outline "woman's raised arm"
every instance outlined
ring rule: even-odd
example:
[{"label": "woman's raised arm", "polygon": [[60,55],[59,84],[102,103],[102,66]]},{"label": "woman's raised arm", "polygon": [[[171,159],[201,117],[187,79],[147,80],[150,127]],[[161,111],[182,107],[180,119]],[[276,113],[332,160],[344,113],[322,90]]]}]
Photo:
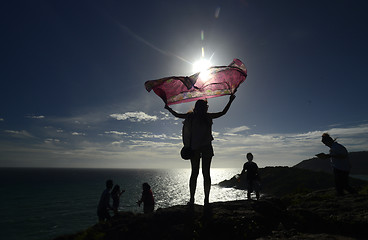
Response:
[{"label": "woman's raised arm", "polygon": [[223,110],[223,111],[216,113],[209,113],[211,118],[213,119],[218,118],[226,114],[230,107],[232,103],[236,96],[233,94],[231,95],[230,96],[229,101]]},{"label": "woman's raised arm", "polygon": [[175,112],[175,111],[166,104],[164,108],[168,110],[172,115],[178,118],[183,118],[183,119],[187,118],[188,114],[186,113],[184,114]]}]

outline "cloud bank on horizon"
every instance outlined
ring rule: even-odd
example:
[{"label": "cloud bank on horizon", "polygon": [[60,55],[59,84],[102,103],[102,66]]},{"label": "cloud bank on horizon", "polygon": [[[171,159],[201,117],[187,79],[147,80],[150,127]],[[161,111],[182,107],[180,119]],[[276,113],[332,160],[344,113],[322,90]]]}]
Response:
[{"label": "cloud bank on horizon", "polygon": [[[26,130],[8,129],[0,132],[1,150],[2,156],[0,162],[0,167],[18,167],[22,166],[37,167],[87,167],[110,168],[181,168],[190,166],[180,159],[179,151],[182,145],[180,120],[169,118],[165,112],[159,112],[155,115],[150,115],[141,111],[133,112],[118,113],[107,115],[104,122],[99,122],[95,125],[82,117],[73,117],[68,122],[64,119],[48,121],[48,117],[36,118],[24,117],[28,119],[38,119]],[[319,152],[327,152],[328,150],[320,141],[323,132],[328,132],[351,151],[360,151],[368,149],[368,122],[364,122],[348,127],[331,126],[327,129],[295,133],[257,133],[249,126],[228,127],[221,129],[214,129],[214,143],[215,155],[212,167],[227,167],[240,168],[245,160],[245,154],[250,151],[255,155],[255,159],[261,167],[270,166],[292,166],[303,160],[311,158]],[[126,121],[122,125],[121,121]]]}]

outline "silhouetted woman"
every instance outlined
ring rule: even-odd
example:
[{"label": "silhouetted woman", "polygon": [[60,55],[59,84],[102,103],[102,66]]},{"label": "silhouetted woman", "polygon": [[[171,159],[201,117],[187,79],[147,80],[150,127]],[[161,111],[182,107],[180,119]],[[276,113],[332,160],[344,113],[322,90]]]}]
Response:
[{"label": "silhouetted woman", "polygon": [[113,201],[113,206],[112,204],[113,210],[115,215],[117,215],[119,206],[120,204],[120,198],[121,194],[125,192],[125,190],[120,191],[120,187],[119,185],[115,185],[112,191],[111,192],[111,197]]},{"label": "silhouetted woman", "polygon": [[186,119],[191,119],[191,147],[194,151],[194,155],[191,159],[191,173],[189,185],[190,189],[190,200],[188,204],[193,205],[195,200],[195,194],[200,165],[200,158],[202,158],[202,172],[204,180],[204,192],[205,196],[204,203],[206,206],[209,202],[209,197],[211,185],[210,168],[212,158],[214,155],[212,144],[213,137],[212,134],[212,120],[220,117],[226,114],[229,109],[231,104],[235,98],[235,95],[231,95],[229,101],[223,110],[223,111],[216,113],[207,113],[208,105],[206,100],[198,100],[195,105],[193,112],[190,112],[183,114],[176,112],[167,105],[165,105],[165,108],[176,117]]},{"label": "silhouetted woman", "polygon": [[143,209],[144,213],[150,213],[154,211],[154,207],[155,203],[153,195],[151,188],[149,184],[145,182],[145,183],[142,184],[142,194],[141,198],[137,203],[139,207],[143,202]]}]

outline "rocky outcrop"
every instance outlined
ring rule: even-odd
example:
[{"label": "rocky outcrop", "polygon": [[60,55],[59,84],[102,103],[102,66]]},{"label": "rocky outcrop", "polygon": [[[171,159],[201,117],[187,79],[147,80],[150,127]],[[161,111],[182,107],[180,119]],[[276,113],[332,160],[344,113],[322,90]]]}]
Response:
[{"label": "rocky outcrop", "polygon": [[126,239],[255,239],[364,239],[368,234],[368,195],[349,195],[335,198],[333,189],[305,194],[299,194],[280,199],[269,197],[256,201],[242,201],[216,202],[205,207],[197,205],[191,206],[175,206],[158,210],[151,214],[135,214],[128,212],[123,212],[108,222],[97,224],[83,232],[72,235],[59,237],[54,240],[105,239],[109,240]]},{"label": "rocky outcrop", "polygon": [[[158,210],[150,214],[139,214],[128,212],[122,212],[107,222],[99,223],[82,232],[71,235],[58,237],[54,240],[82,240],[152,239],[240,239],[340,239],[365,239],[368,235],[368,183],[353,178],[351,184],[359,190],[359,194],[336,197],[333,186],[333,178],[331,174],[311,172],[307,170],[283,167],[270,167],[260,169],[262,184],[262,193],[267,193],[258,201],[249,200],[222,202],[215,202],[206,207],[198,205],[190,206],[180,205]],[[223,186],[243,188],[242,179],[236,176],[219,184]]]}]

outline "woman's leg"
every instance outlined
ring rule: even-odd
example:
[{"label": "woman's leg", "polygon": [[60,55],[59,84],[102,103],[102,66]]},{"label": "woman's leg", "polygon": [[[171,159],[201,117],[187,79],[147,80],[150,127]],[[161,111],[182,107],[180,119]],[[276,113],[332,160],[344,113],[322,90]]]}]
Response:
[{"label": "woman's leg", "polygon": [[342,176],[343,180],[343,188],[349,192],[349,193],[354,194],[356,193],[356,190],[349,185],[349,172],[345,171],[343,171],[342,174],[343,178]]},{"label": "woman's leg", "polygon": [[342,171],[338,170],[339,169],[334,168],[335,187],[336,191],[338,196],[344,195],[343,182],[343,176]]},{"label": "woman's leg", "polygon": [[204,180],[204,193],[205,197],[204,202],[205,205],[209,203],[209,199],[211,184],[210,169],[212,158],[212,156],[202,156],[202,172]]},{"label": "woman's leg", "polygon": [[194,199],[196,188],[197,183],[197,179],[199,172],[200,162],[200,158],[199,154],[195,154],[195,156],[190,160],[191,162],[191,174],[189,183],[190,191],[190,202],[188,203],[194,204]]},{"label": "woman's leg", "polygon": [[251,194],[253,191],[253,187],[254,183],[253,180],[249,179],[247,181],[247,199],[250,200],[251,200]]},{"label": "woman's leg", "polygon": [[256,197],[258,201],[260,197],[260,192],[259,194],[260,188],[260,181],[256,180],[255,181],[255,187]]}]

